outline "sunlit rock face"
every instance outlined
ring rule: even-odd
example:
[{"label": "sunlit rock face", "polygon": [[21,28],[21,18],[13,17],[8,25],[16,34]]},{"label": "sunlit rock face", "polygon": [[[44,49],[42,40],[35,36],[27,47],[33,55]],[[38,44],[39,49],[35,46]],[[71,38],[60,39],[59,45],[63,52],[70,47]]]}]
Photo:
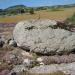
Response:
[{"label": "sunlit rock face", "polygon": [[37,66],[31,69],[30,70],[31,74],[32,73],[40,74],[38,73],[43,74],[52,73],[60,71],[66,74],[67,75],[75,75],[75,62],[67,64],[64,63],[59,65],[58,64],[46,65],[41,66]]},{"label": "sunlit rock face", "polygon": [[41,19],[37,20],[28,20],[19,22],[15,27],[13,33],[14,40],[15,40],[18,46],[26,50],[29,50],[36,53],[43,54],[50,54],[48,55],[53,54],[60,53],[69,52],[75,49],[75,33],[62,29],[54,29],[51,27],[57,24],[57,23],[56,21],[47,19]]}]

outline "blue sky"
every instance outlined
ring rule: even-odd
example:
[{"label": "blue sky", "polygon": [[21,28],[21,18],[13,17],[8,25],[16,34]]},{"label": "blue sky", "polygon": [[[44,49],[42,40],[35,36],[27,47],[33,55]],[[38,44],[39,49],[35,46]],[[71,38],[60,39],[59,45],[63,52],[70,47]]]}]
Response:
[{"label": "blue sky", "polygon": [[75,3],[75,0],[0,0],[0,8],[6,8],[10,6],[21,4],[28,6],[34,7],[41,6],[46,6],[57,5],[70,4]]}]

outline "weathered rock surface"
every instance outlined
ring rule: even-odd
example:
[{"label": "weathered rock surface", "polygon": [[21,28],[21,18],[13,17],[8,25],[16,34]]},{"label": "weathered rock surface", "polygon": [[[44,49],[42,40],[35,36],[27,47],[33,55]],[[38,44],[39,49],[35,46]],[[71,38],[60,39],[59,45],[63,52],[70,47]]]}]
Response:
[{"label": "weathered rock surface", "polygon": [[10,64],[18,64],[16,65],[21,64],[23,63],[25,59],[29,59],[29,60],[33,59],[33,58],[32,54],[29,53],[18,48],[16,48],[13,50],[8,52],[4,55],[2,59],[6,62]]},{"label": "weathered rock surface", "polygon": [[41,67],[38,66],[31,69],[30,70],[31,73],[37,73],[35,74],[41,73],[42,74],[53,73],[59,71],[64,72],[66,74],[71,75],[75,75],[75,61],[74,63],[64,64],[59,64],[61,65],[55,64],[49,65],[39,66]]},{"label": "weathered rock surface", "polygon": [[[20,72],[26,69],[32,68],[34,64],[33,55],[32,54],[25,51],[19,48],[15,48],[12,50],[7,50],[6,48],[7,52],[2,55],[0,62],[0,75],[12,75],[14,74],[15,71],[15,73]],[[9,73],[8,71],[9,69]],[[19,75],[18,73],[17,75]],[[8,73],[9,74],[7,74],[7,73]]]},{"label": "weathered rock surface", "polygon": [[13,32],[13,35],[14,39],[19,47],[23,47],[23,49],[27,50],[31,49],[29,50],[32,51],[36,53],[47,54],[53,54],[58,53],[69,52],[75,49],[75,33],[73,33],[69,31],[62,29],[53,29],[50,27],[57,24],[57,22],[55,21],[47,20],[43,20],[41,19],[39,20],[31,20],[19,22],[16,26]]},{"label": "weathered rock surface", "polygon": [[44,63],[44,65],[57,64],[66,63],[70,63],[75,62],[75,54],[68,54],[70,55],[66,55],[58,56],[60,55],[48,56],[44,56],[37,58],[37,62],[40,63]]},{"label": "weathered rock surface", "polygon": [[24,65],[16,65],[10,72],[8,75],[20,75],[17,73],[21,73],[20,72],[28,70]]},{"label": "weathered rock surface", "polygon": [[23,65],[16,65],[12,70],[12,72],[22,72],[24,69],[24,71],[28,69]]}]

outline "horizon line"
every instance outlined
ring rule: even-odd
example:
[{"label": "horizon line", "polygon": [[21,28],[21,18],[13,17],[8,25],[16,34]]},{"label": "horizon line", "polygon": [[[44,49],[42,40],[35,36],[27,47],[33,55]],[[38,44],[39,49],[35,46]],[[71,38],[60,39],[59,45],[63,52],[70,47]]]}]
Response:
[{"label": "horizon line", "polygon": [[62,6],[67,5],[71,5],[75,4],[75,3],[70,3],[66,4],[61,4],[49,5],[45,6],[45,5],[33,6],[29,6],[22,4],[17,4],[11,5],[5,8],[0,8],[1,9],[6,9],[10,7],[21,5],[28,7],[36,8],[41,7],[46,7],[57,6]]}]

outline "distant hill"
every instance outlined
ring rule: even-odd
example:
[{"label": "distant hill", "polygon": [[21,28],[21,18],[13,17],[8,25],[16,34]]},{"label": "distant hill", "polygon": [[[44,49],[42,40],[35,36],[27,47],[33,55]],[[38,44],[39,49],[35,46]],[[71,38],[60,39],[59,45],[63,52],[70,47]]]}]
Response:
[{"label": "distant hill", "polygon": [[69,4],[67,5],[60,5],[50,6],[46,6],[36,7],[29,7],[22,5],[17,5],[9,7],[5,9],[0,9],[0,15],[13,15],[25,13],[28,13],[30,10],[32,8],[36,11],[50,9],[55,9],[56,10],[58,8],[66,8],[75,7],[75,4]]},{"label": "distant hill", "polygon": [[28,12],[30,9],[30,7],[27,7],[23,5],[14,5],[16,6],[12,6],[5,9],[6,11],[12,13],[16,13],[14,14],[20,13],[20,14]]},{"label": "distant hill", "polygon": [[54,7],[61,7],[66,8],[75,7],[75,4],[70,4],[66,5],[61,5],[51,6]]},{"label": "distant hill", "polygon": [[5,9],[8,10],[15,9],[22,8],[26,8],[26,6],[22,5],[14,5],[16,6],[12,6]]},{"label": "distant hill", "polygon": [[11,11],[14,10],[22,10],[26,11],[30,9],[31,8],[23,5],[14,5],[16,6],[12,6],[5,9],[6,11],[10,11],[11,9]]},{"label": "distant hill", "polygon": [[69,4],[67,5],[60,5],[50,6],[46,6],[36,7],[35,9],[37,10],[42,9],[42,10],[55,8],[66,8],[75,7],[75,4]]},{"label": "distant hill", "polygon": [[16,6],[12,6],[5,9],[0,9],[0,15],[13,15],[25,13],[30,12],[28,11],[32,8],[31,7],[27,7],[23,5],[14,5]]}]

